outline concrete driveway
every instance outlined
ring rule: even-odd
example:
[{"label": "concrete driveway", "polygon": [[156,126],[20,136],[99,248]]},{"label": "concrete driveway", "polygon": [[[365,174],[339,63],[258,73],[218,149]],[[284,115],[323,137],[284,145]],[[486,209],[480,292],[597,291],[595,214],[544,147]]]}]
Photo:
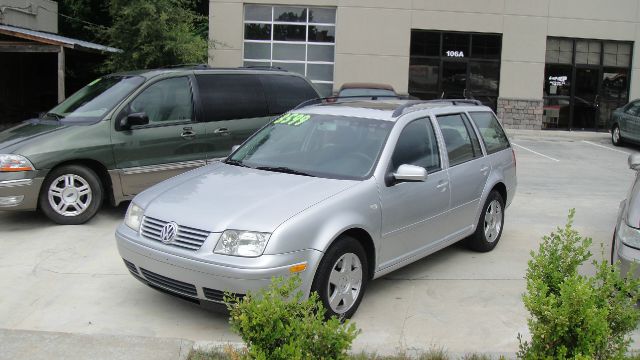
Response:
[{"label": "concrete driveway", "polygon": [[[582,234],[594,238],[593,253],[608,255],[619,203],[625,196],[634,174],[627,166],[627,155],[638,150],[632,147],[612,148],[607,134],[554,132],[518,132],[511,135],[517,155],[519,186],[515,200],[506,213],[505,228],[500,245],[490,254],[477,254],[457,245],[440,252],[371,283],[354,320],[363,332],[356,341],[355,349],[388,353],[399,350],[443,348],[453,353],[478,352],[500,353],[517,351],[517,333],[527,334],[526,320],[527,314],[520,300],[525,285],[523,278],[531,250],[537,248],[540,238],[564,222],[569,209],[575,207],[577,211],[575,224]],[[157,292],[142,285],[129,274],[118,255],[113,235],[114,229],[125,213],[126,205],[118,208],[106,208],[88,224],[81,226],[55,226],[40,214],[0,212],[0,319],[0,328],[88,334],[127,335],[180,338],[198,341],[239,341],[238,337],[230,333],[225,315],[208,312],[178,299]]]}]

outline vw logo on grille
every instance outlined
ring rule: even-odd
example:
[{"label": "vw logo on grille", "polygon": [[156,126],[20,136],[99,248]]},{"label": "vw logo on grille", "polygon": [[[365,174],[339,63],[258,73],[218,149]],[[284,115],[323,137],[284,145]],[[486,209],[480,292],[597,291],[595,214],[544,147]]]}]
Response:
[{"label": "vw logo on grille", "polygon": [[163,243],[168,244],[170,244],[175,238],[177,234],[178,226],[175,222],[168,222],[162,229],[160,233],[160,239]]}]

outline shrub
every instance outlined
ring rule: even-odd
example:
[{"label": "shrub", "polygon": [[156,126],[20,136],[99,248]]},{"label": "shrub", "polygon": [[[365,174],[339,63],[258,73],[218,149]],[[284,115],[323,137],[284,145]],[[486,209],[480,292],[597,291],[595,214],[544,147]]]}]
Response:
[{"label": "shrub", "polygon": [[299,288],[301,281],[297,275],[287,279],[279,278],[274,279],[269,287],[255,294],[250,293],[241,299],[226,299],[230,313],[231,328],[242,337],[248,348],[248,357],[261,360],[320,359],[345,359],[353,341],[359,332],[353,323],[343,322],[337,318],[325,319],[325,311],[316,293],[305,299]]},{"label": "shrub", "polygon": [[572,228],[575,212],[573,208],[569,213],[567,225],[544,237],[537,253],[532,251],[526,275],[526,292],[523,296],[524,305],[531,315],[528,324],[532,337],[530,342],[524,342],[519,334],[520,346],[519,357],[525,359],[623,359],[630,342],[629,333],[635,329],[639,320],[639,313],[635,306],[638,300],[638,288],[640,282],[630,276],[623,278],[616,266],[609,265],[607,261],[593,262],[596,268],[595,276],[580,275],[578,271],[581,264],[590,259],[592,255],[589,250],[592,240],[581,236],[577,231]]}]

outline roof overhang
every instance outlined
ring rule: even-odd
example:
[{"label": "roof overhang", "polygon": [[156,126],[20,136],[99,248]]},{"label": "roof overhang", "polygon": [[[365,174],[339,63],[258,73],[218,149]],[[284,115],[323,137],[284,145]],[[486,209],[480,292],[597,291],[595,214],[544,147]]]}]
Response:
[{"label": "roof overhang", "polygon": [[8,42],[2,45],[8,49],[13,49],[17,52],[25,51],[30,46],[37,46],[32,49],[38,49],[38,52],[58,52],[60,47],[82,51],[90,52],[109,53],[121,52],[123,50],[85,41],[71,38],[55,34],[32,30],[13,26],[0,24],[0,34],[9,36],[38,43],[34,44],[25,42]]}]

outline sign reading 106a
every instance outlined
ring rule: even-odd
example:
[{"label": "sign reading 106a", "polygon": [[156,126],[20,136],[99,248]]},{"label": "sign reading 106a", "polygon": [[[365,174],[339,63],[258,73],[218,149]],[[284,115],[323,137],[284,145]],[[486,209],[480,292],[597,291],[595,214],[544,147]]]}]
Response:
[{"label": "sign reading 106a", "polygon": [[446,56],[451,57],[456,57],[461,58],[465,56],[463,51],[446,51]]}]

